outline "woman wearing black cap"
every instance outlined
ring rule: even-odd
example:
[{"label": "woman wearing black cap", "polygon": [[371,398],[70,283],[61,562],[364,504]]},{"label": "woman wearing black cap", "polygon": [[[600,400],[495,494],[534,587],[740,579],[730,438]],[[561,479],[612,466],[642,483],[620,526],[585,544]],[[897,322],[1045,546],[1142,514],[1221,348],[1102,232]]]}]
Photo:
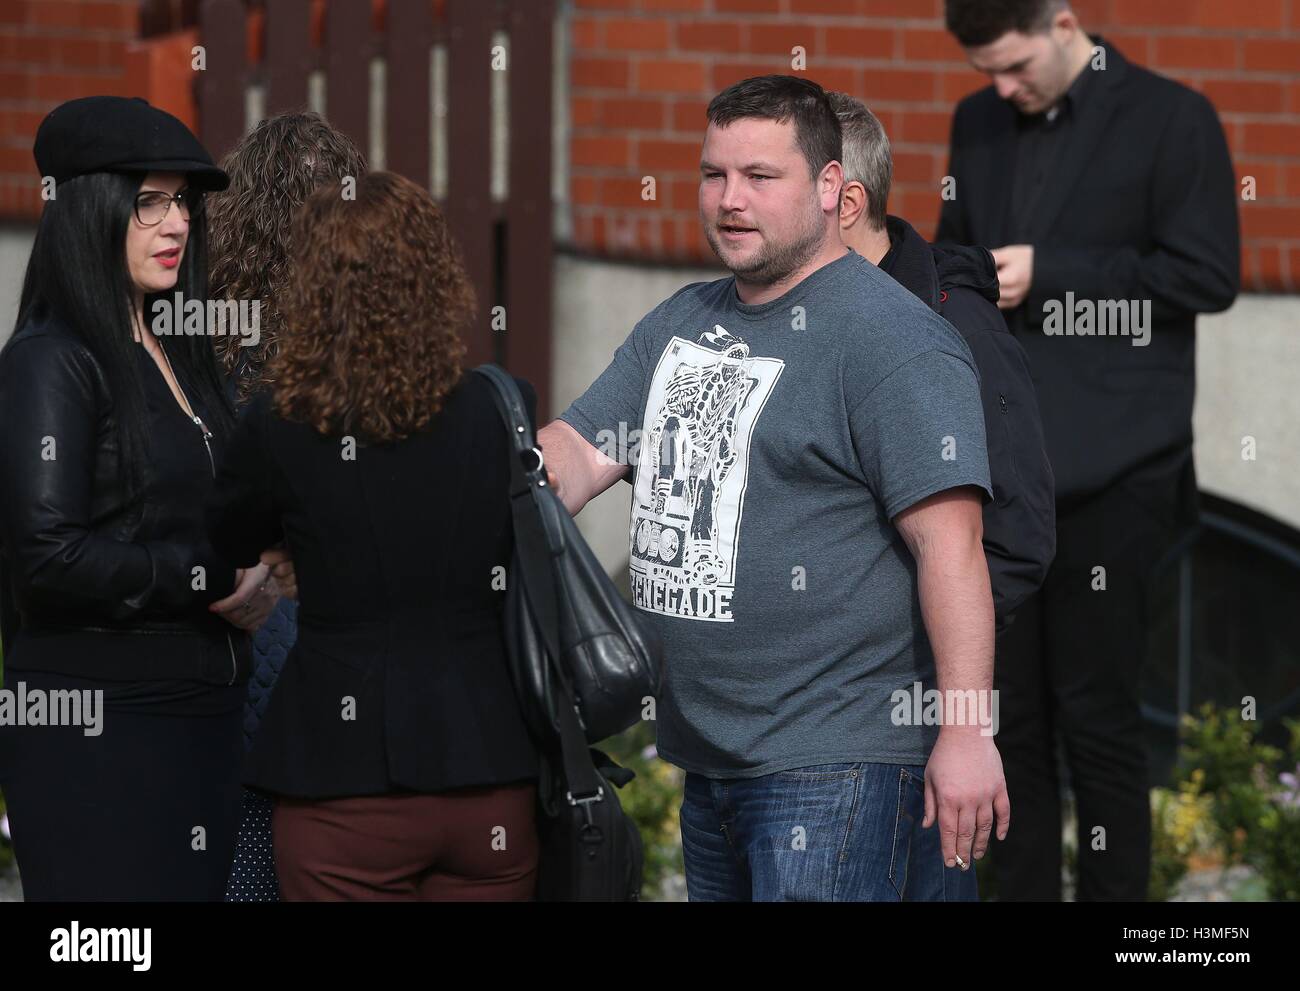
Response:
[{"label": "woman wearing black cap", "polygon": [[239,571],[216,556],[203,532],[202,505],[234,420],[207,336],[158,336],[153,321],[159,301],[207,300],[202,194],[229,181],[183,123],[140,100],[93,96],[60,105],[41,123],[34,151],[42,176],[55,182],[41,218],[24,282],[15,333],[0,355],[0,625],[4,640],[4,685],[25,716],[0,727],[0,774],[25,895],[30,900],[220,900],[225,889],[239,808],[240,714],[248,666],[247,633],[267,616],[276,596],[263,566]]}]

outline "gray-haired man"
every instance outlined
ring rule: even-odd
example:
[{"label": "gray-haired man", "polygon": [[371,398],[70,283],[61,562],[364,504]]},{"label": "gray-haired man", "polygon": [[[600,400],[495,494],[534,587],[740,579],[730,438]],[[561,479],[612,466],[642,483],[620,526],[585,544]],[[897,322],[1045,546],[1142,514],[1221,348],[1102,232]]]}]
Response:
[{"label": "gray-haired man", "polygon": [[998,629],[1002,629],[1010,613],[1042,584],[1055,552],[1054,480],[1046,452],[1036,394],[1025,352],[1009,331],[996,303],[1000,295],[993,255],[985,248],[929,245],[905,220],[887,213],[893,171],[890,141],[881,124],[865,105],[845,93],[830,93],[830,99],[842,126],[844,187],[840,210],[841,240],[884,271],[951,323],[964,337],[979,371],[994,500],[984,506],[983,544],[989,567]]}]

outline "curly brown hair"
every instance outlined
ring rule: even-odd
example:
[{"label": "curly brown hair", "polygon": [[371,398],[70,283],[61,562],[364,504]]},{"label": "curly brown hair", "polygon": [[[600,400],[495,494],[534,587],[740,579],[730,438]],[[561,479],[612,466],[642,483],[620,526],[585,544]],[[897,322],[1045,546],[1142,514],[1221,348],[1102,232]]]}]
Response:
[{"label": "curly brown hair", "polygon": [[258,344],[244,347],[240,336],[214,337],[219,359],[228,376],[236,380],[236,400],[242,404],[262,385],[270,384],[266,377],[267,364],[277,347],[282,326],[279,299],[287,277],[291,222],[296,211],[316,189],[349,176],[359,178],[368,170],[365,158],[350,139],[315,112],[289,112],[263,120],[223,159],[221,166],[232,180],[226,191],[208,196],[210,293],[213,299],[260,300]]},{"label": "curly brown hair", "polygon": [[307,423],[324,436],[353,435],[364,442],[383,443],[401,439],[427,425],[461,375],[465,347],[459,334],[475,313],[474,293],[446,220],[427,191],[404,177],[377,171],[359,180],[353,200],[339,183],[313,193],[295,219],[289,279],[281,302],[283,325],[279,351],[270,363],[275,409],[286,419]]}]

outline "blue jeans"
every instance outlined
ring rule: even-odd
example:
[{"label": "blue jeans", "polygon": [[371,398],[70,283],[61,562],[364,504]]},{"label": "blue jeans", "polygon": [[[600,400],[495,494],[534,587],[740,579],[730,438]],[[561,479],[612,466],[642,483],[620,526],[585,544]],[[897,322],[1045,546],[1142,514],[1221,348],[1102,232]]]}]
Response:
[{"label": "blue jeans", "polygon": [[924,766],[842,762],[796,769],[748,779],[714,779],[688,772],[680,817],[688,896],[693,901],[978,901],[975,871],[944,867],[937,823],[924,830]]}]

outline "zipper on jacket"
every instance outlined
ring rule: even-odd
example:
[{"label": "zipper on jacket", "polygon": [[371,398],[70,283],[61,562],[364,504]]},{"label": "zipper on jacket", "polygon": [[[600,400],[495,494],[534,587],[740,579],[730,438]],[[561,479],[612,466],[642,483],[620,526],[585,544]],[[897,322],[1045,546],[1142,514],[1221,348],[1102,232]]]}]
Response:
[{"label": "zipper on jacket", "polygon": [[216,477],[215,464],[210,443],[210,441],[213,435],[198,415],[193,415],[191,418],[195,425],[200,429],[210,465],[211,473],[214,481]]},{"label": "zipper on jacket", "polygon": [[[216,480],[215,463],[210,442],[213,435],[201,419],[194,411],[194,407],[190,403],[171,365],[170,360],[164,347],[162,353],[179,391],[192,421],[200,430],[209,461],[212,478]],[[226,637],[232,665],[232,676],[227,685],[232,687],[237,677],[237,663],[231,635],[227,632]]]},{"label": "zipper on jacket", "polygon": [[226,635],[232,666],[232,676],[227,686],[233,686],[237,677],[237,663],[235,653],[233,649],[233,642],[228,631]]},{"label": "zipper on jacket", "polygon": [[[198,415],[192,415],[192,420],[200,430],[207,454],[213,479],[216,479],[215,464],[210,442],[213,435]],[[226,636],[232,667],[232,675],[227,687],[233,686],[237,678],[237,662],[231,635],[227,631]]]},{"label": "zipper on jacket", "polygon": [[[207,453],[213,479],[216,479],[215,464],[210,443],[213,435],[200,418],[196,414],[192,418],[195,424],[200,428]],[[232,675],[227,687],[233,686],[237,678],[237,662],[231,635],[227,630],[226,636],[232,667]]]}]

